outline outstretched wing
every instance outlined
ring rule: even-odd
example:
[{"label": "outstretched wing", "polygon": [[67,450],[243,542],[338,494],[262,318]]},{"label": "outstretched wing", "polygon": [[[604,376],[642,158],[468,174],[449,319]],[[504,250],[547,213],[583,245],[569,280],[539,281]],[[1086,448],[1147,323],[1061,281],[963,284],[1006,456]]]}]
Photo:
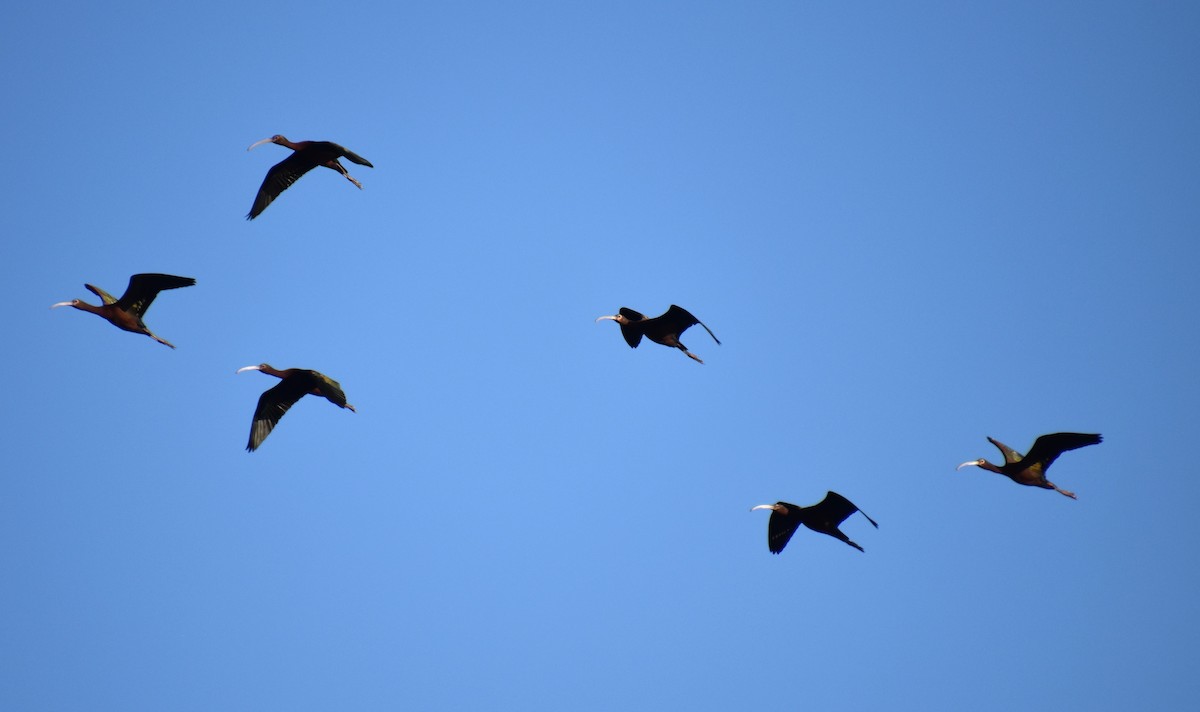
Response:
[{"label": "outstretched wing", "polygon": [[107,305],[116,303],[118,300],[110,294],[100,288],[90,284],[85,284],[85,288],[97,295],[101,299],[103,304]]},{"label": "outstretched wing", "polygon": [[316,383],[316,387],[322,396],[331,402],[343,408],[348,408],[355,411],[353,406],[348,404],[347,399],[338,382],[319,372],[311,371]]},{"label": "outstretched wing", "polygon": [[801,523],[800,508],[796,505],[780,501],[776,503],[786,508],[786,514],[773,509],[768,524],[768,544],[771,554],[779,554],[786,546]]},{"label": "outstretched wing", "polygon": [[274,199],[306,173],[318,165],[318,158],[317,152],[303,149],[294,152],[287,158],[273,166],[268,172],[257,194],[251,209],[246,218],[252,220],[262,213]]},{"label": "outstretched wing", "polygon": [[196,285],[196,279],[156,273],[144,273],[131,276],[128,287],[120,299],[116,301],[117,308],[135,315],[139,318],[143,316],[159,292],[163,290],[192,286]]},{"label": "outstretched wing", "polygon": [[631,309],[622,306],[617,313],[629,320],[632,324],[620,324],[621,333],[628,345],[632,348],[637,348],[643,336],[644,329],[638,324],[646,319],[645,315]]},{"label": "outstretched wing", "polygon": [[1031,464],[1040,462],[1044,469],[1049,467],[1059,455],[1064,452],[1101,443],[1103,438],[1098,434],[1066,433],[1056,433],[1039,436],[1024,459]]},{"label": "outstretched wing", "polygon": [[721,343],[709,328],[688,311],[676,305],[671,305],[668,310],[664,314],[657,318],[666,327],[677,335],[681,334],[688,328],[693,325],[699,324],[706,330],[718,345]]},{"label": "outstretched wing", "polygon": [[[827,520],[835,526],[839,525],[855,512],[862,512],[855,505],[843,496],[833,491],[828,491],[826,497],[820,502],[807,509]],[[878,524],[863,512],[863,515],[878,529]]]},{"label": "outstretched wing", "polygon": [[369,167],[375,167],[368,160],[351,151],[340,146],[338,146],[344,156],[349,160],[357,164]]},{"label": "outstretched wing", "polygon": [[264,392],[259,399],[254,416],[246,451],[254,451],[260,446],[286,412],[303,396],[318,386],[318,381],[313,377],[312,372],[300,371],[285,378],[278,384]]},{"label": "outstretched wing", "polygon": [[994,439],[990,437],[986,438],[1002,452],[1006,463],[1013,463],[1020,462],[1025,456]]}]

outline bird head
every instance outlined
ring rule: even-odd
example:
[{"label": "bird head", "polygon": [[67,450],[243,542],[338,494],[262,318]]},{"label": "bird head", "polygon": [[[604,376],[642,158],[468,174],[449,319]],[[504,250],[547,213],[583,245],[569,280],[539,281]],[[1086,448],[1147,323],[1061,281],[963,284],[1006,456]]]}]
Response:
[{"label": "bird head", "polygon": [[625,325],[630,323],[629,319],[623,315],[617,314],[619,315],[607,315],[598,317],[595,321],[597,323],[602,320],[612,320],[621,325]]},{"label": "bird head", "polygon": [[965,462],[957,466],[956,470],[960,470],[964,467],[971,466],[981,467],[989,463],[983,458],[966,462]]},{"label": "bird head", "polygon": [[239,374],[246,371],[253,370],[262,370],[271,368],[269,364],[264,363],[257,365],[252,365],[240,368],[234,374]]},{"label": "bird head", "polygon": [[774,504],[763,504],[752,507],[750,511],[753,511],[761,509],[767,509],[785,515],[788,513],[787,507],[779,503]]},{"label": "bird head", "polygon": [[277,134],[271,137],[255,142],[246,149],[249,151],[256,147],[265,143],[274,143],[279,144],[287,140],[283,135]]},{"label": "bird head", "polygon": [[78,308],[82,301],[78,299],[74,299],[72,300],[66,301],[53,304],[49,307],[52,309],[58,307],[66,306],[70,306]]}]

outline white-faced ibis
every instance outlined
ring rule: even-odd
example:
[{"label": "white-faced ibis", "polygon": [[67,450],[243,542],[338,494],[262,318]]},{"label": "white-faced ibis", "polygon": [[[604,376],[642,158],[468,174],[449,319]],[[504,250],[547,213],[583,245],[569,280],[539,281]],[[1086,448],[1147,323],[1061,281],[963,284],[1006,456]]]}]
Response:
[{"label": "white-faced ibis", "polygon": [[144,315],[159,292],[163,290],[192,286],[196,284],[196,279],[163,274],[148,273],[132,275],[126,290],[119,300],[92,284],[85,284],[86,288],[98,296],[103,303],[98,306],[89,304],[78,299],[52,304],[51,308],[69,306],[98,315],[123,330],[146,335],[163,344],[175,349],[175,346],[151,332],[143,322]]},{"label": "white-faced ibis", "polygon": [[369,161],[338,144],[326,141],[307,141],[293,142],[281,135],[275,135],[250,145],[247,151],[268,142],[284,146],[294,150],[292,155],[270,168],[257,194],[247,219],[252,220],[263,212],[271,202],[306,173],[317,166],[323,166],[340,173],[361,190],[363,185],[350,175],[338,159],[344,157],[357,164],[374,168]]},{"label": "white-faced ibis", "polygon": [[1075,500],[1077,496],[1072,492],[1061,489],[1046,479],[1046,472],[1058,456],[1067,451],[1101,443],[1103,438],[1098,434],[1068,433],[1054,433],[1040,436],[1035,441],[1027,455],[1022,455],[991,437],[986,438],[1001,451],[1005,459],[1004,466],[998,466],[983,459],[974,460],[960,464],[957,469],[969,466],[975,466],[1004,475],[1019,484],[1054,490]]},{"label": "white-faced ibis", "polygon": [[[797,529],[801,524],[814,531],[834,537],[863,552],[862,547],[850,539],[839,529],[839,525],[852,514],[861,511],[846,498],[830,490],[824,499],[815,505],[804,507],[780,501],[775,504],[766,504],[755,506],[750,510],[767,509],[772,510],[768,527],[768,543],[771,553],[778,554],[783,550]],[[863,516],[878,529],[878,524],[863,512]]]},{"label": "white-faced ibis", "polygon": [[321,396],[338,406],[356,412],[354,406],[349,404],[338,382],[314,370],[294,368],[278,370],[266,363],[239,368],[236,374],[253,369],[282,379],[280,383],[264,392],[260,397],[255,412],[246,451],[255,451],[271,432],[282,417],[302,396],[309,394]]},{"label": "white-faced ibis", "polygon": [[606,319],[616,321],[620,326],[622,335],[631,348],[637,348],[643,336],[658,344],[680,349],[688,356],[698,362],[704,363],[699,357],[689,351],[679,340],[680,335],[691,326],[698,324],[705,328],[717,344],[721,343],[708,327],[686,310],[676,305],[672,305],[665,313],[657,317],[651,318],[629,308],[621,307],[617,315],[597,317],[596,322]]}]

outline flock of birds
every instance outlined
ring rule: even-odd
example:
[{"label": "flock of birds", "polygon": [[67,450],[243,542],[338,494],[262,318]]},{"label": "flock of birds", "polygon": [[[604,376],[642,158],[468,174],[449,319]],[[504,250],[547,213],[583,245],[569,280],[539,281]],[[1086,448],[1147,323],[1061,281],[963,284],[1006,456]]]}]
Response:
[{"label": "flock of birds", "polygon": [[[303,395],[317,395],[344,409],[354,412],[338,382],[315,370],[292,368],[280,370],[265,363],[239,368],[236,373],[255,370],[280,379],[280,383],[262,393],[255,409],[246,450],[252,452],[261,445],[283,416]],[[247,151],[268,142],[292,149],[292,154],[269,170],[246,217],[249,221],[258,217],[281,193],[314,167],[321,166],[337,171],[358,188],[363,187],[338,160],[343,157],[359,165],[374,167],[368,160],[335,143],[324,141],[291,141],[279,134],[252,144]],[[152,332],[143,321],[145,313],[161,291],[196,285],[194,278],[154,273],[134,274],[120,299],[89,283],[84,286],[100,298],[101,305],[93,305],[77,299],[52,304],[51,308],[68,306],[100,316],[121,329],[145,335],[166,346],[176,347]],[[1046,471],[1062,453],[1102,442],[1100,434],[1062,432],[1039,436],[1024,456],[989,436],[988,440],[1000,450],[1005,462],[999,466],[981,458],[960,464],[958,470],[971,465],[1006,476],[1017,484],[1054,490],[1075,500],[1076,495],[1047,480]],[[772,511],[768,524],[768,547],[772,554],[781,553],[800,525],[835,538],[863,552],[863,548],[846,536],[838,527],[853,514],[859,511],[876,529],[879,525],[844,496],[830,490],[824,499],[815,505],[804,507],[782,501],[753,507],[751,511],[766,509]],[[610,320],[618,323],[623,337],[631,348],[637,348],[643,338],[679,350],[698,363],[704,363],[679,340],[684,331],[697,324],[704,328],[717,344],[721,343],[709,328],[687,310],[672,304],[666,312],[654,318],[622,306],[616,315],[598,317],[595,321]]]}]

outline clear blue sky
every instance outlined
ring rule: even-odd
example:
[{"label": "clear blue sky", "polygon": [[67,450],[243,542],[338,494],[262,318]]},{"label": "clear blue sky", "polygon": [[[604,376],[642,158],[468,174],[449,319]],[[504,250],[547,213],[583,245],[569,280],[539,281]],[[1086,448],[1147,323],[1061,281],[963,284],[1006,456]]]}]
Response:
[{"label": "clear blue sky", "polygon": [[[607,2],[214,4],[19,4],[0,29],[8,161],[3,176],[6,400],[0,497],[0,710],[299,710],[1188,709],[1200,695],[1194,665],[1200,628],[1196,465],[1200,278],[1200,11],[1194,3]],[[376,165],[351,168],[363,191],[328,170],[312,171],[250,224],[243,218],[266,171],[289,151],[246,145],[273,134],[341,142]],[[243,451],[256,399],[275,379],[234,369],[260,362],[317,369],[341,381],[357,415],[310,397],[297,404],[256,454]],[[137,271],[195,276],[198,286],[161,294],[146,322],[178,351],[51,303],[88,295],[85,281],[119,294]],[[1103,432],[1105,443],[1060,457],[1050,479],[1079,494],[1078,502],[957,463],[996,455],[986,435],[1025,450],[1040,433]],[[850,519],[843,528],[866,552],[802,530],[780,557],[767,553],[765,502],[814,503],[833,488],[880,522]],[[655,315],[674,303],[692,310],[724,343],[694,329],[685,340],[706,365],[651,343],[631,351],[613,323],[592,320],[626,306]]]}]

